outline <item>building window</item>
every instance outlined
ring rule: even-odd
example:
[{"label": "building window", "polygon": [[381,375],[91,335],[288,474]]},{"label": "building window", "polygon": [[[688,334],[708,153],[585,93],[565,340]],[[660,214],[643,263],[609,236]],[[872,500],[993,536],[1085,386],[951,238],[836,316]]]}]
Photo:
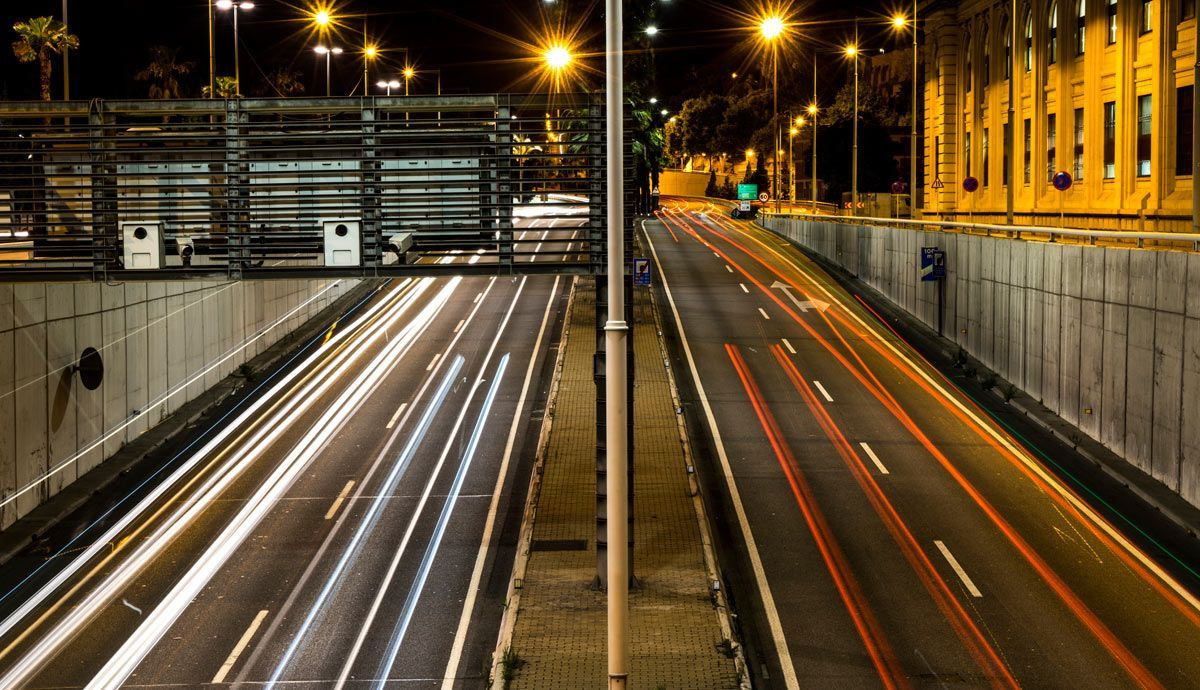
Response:
[{"label": "building window", "polygon": [[1153,27],[1153,0],[1141,0],[1140,9],[1140,17],[1139,21],[1140,27],[1140,32],[1143,34],[1151,32]]},{"label": "building window", "polygon": [[1004,68],[1003,73],[1005,79],[1010,79],[1012,75],[1012,60],[1013,56],[1012,49],[1012,33],[1007,22],[1003,25],[1004,37]]},{"label": "building window", "polygon": [[989,182],[989,128],[983,128],[982,148],[982,185],[986,187]]},{"label": "building window", "polygon": [[1115,178],[1116,117],[1115,101],[1110,101],[1103,104],[1104,114],[1104,179],[1111,179]]},{"label": "building window", "polygon": [[1196,13],[1196,0],[1180,0],[1179,13],[1179,21],[1185,21],[1194,18]]},{"label": "building window", "polygon": [[1108,0],[1107,5],[1107,21],[1108,25],[1107,38],[1107,43],[1110,45],[1115,44],[1117,39],[1117,26],[1118,0]]},{"label": "building window", "polygon": [[1084,108],[1074,108],[1074,181],[1083,181],[1084,165]]},{"label": "building window", "polygon": [[1012,134],[1010,124],[1006,122],[1003,126],[1002,167],[1002,184],[1006,186],[1009,182],[1010,169],[1009,156],[1009,150]]},{"label": "building window", "polygon": [[1023,149],[1023,180],[1024,184],[1029,185],[1031,178],[1031,143],[1032,139],[1031,120],[1027,118],[1023,122],[1024,127],[1023,132],[1023,138],[1024,142]]},{"label": "building window", "polygon": [[982,33],[981,84],[985,87],[989,85],[990,81],[990,68],[991,64],[990,41],[991,41],[989,29],[985,26]]},{"label": "building window", "polygon": [[1025,17],[1024,42],[1024,71],[1029,72],[1032,66],[1032,48],[1033,42],[1032,17],[1031,13],[1027,13]]},{"label": "building window", "polygon": [[964,53],[965,57],[965,63],[964,76],[965,84],[964,88],[966,93],[970,93],[972,89],[973,74],[972,69],[972,45],[970,36],[967,36],[964,41],[965,49]]},{"label": "building window", "polygon": [[1193,175],[1192,141],[1193,131],[1193,85],[1177,88],[1176,115],[1176,135],[1175,139],[1176,155],[1175,174],[1178,176]]},{"label": "building window", "polygon": [[1077,20],[1076,27],[1076,37],[1075,48],[1077,56],[1085,54],[1086,44],[1086,0],[1077,0],[1076,9]]},{"label": "building window", "polygon": [[1048,18],[1047,49],[1047,64],[1055,64],[1057,60],[1057,19],[1058,11],[1057,2],[1052,2],[1050,6]]},{"label": "building window", "polygon": [[1147,177],[1151,175],[1152,129],[1152,106],[1151,95],[1138,95],[1137,171],[1138,177]]},{"label": "building window", "polygon": [[1048,172],[1047,179],[1052,179],[1056,172],[1057,163],[1056,158],[1056,137],[1057,131],[1055,114],[1047,114],[1047,164]]},{"label": "building window", "polygon": [[970,177],[972,168],[971,163],[971,133],[967,130],[964,134],[964,142],[963,151],[965,176]]}]

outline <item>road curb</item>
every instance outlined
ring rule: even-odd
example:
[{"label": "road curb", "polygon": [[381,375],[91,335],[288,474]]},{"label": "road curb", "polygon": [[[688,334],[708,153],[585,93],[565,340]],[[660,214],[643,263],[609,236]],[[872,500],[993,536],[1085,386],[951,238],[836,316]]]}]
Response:
[{"label": "road curb", "polygon": [[552,426],[564,361],[565,345],[570,329],[578,278],[572,280],[559,338],[558,350],[539,435],[520,529],[515,549],[514,560],[495,649],[492,656],[488,686],[494,690],[503,690],[505,686],[499,668],[505,653],[511,646],[519,611],[523,583],[528,565],[549,437]]},{"label": "road curb", "polygon": [[661,312],[655,294],[652,290],[649,295],[653,314],[657,340],[676,412],[675,418],[688,477],[688,483],[700,532],[705,568],[722,635],[730,645],[734,655],[734,663],[740,680],[738,686],[742,690],[751,690],[750,675],[744,653],[744,648],[735,633],[724,584],[721,576],[710,525],[692,455],[690,439],[682,410],[682,405],[664,336]]}]

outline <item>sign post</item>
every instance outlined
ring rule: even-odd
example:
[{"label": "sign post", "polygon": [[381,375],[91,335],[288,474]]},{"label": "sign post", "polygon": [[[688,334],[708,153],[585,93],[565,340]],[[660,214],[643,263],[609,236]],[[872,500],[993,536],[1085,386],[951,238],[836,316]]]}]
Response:
[{"label": "sign post", "polygon": [[946,276],[946,264],[945,251],[937,247],[922,247],[920,255],[920,282],[936,282],[937,304],[937,322],[939,335],[943,335],[944,295],[944,280]]},{"label": "sign post", "polygon": [[1052,178],[1052,184],[1059,192],[1060,229],[1065,227],[1064,199],[1066,190],[1069,190],[1073,183],[1072,175],[1065,171],[1058,171]]},{"label": "sign post", "polygon": [[634,285],[641,287],[649,287],[651,284],[651,276],[649,258],[633,258]]},{"label": "sign post", "polygon": [[752,217],[753,213],[753,207],[752,203],[758,196],[758,184],[753,184],[739,183],[737,188],[738,207],[733,217],[739,217],[743,214],[747,214]]},{"label": "sign post", "polygon": [[[972,176],[968,176],[962,180],[962,187],[967,193],[972,195],[979,187],[978,179]],[[973,199],[968,196],[968,222],[973,222]]]}]

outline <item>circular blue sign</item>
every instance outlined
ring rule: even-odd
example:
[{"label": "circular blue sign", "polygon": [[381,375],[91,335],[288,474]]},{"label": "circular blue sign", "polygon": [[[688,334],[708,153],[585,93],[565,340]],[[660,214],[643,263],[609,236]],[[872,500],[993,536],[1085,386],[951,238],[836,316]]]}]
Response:
[{"label": "circular blue sign", "polygon": [[1065,171],[1059,171],[1052,177],[1052,183],[1055,188],[1060,191],[1066,191],[1072,186],[1073,180],[1070,174]]},{"label": "circular blue sign", "polygon": [[976,178],[972,176],[968,176],[963,180],[962,185],[964,190],[968,192],[973,192],[977,190],[979,186],[979,182]]}]

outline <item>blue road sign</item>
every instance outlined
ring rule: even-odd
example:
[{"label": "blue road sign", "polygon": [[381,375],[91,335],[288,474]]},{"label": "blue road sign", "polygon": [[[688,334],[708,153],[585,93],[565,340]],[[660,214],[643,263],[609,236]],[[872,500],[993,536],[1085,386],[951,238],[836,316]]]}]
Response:
[{"label": "blue road sign", "polygon": [[945,252],[937,247],[922,247],[920,257],[921,263],[920,274],[920,278],[923,282],[940,280],[945,278],[946,273],[945,258]]},{"label": "blue road sign", "polygon": [[1073,182],[1072,176],[1067,171],[1059,171],[1052,177],[1052,183],[1055,188],[1060,191],[1066,191],[1072,186]]},{"label": "blue road sign", "polygon": [[969,193],[977,190],[979,186],[978,179],[972,176],[967,176],[962,183],[963,189]]},{"label": "blue road sign", "polygon": [[651,276],[649,258],[635,258],[633,261],[634,285],[647,287],[651,285]]}]

